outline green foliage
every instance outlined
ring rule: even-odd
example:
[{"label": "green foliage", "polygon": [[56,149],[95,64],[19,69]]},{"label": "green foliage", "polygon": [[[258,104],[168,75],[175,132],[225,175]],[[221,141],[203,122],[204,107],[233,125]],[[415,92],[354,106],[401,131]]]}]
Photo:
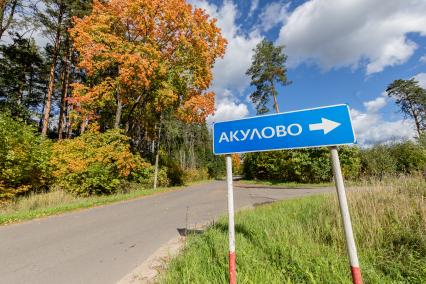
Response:
[{"label": "green foliage", "polygon": [[[326,182],[332,179],[331,165],[329,155],[329,150],[326,148],[319,148],[317,149],[308,149],[285,151],[281,151],[254,153],[245,154],[244,158],[243,171],[245,178],[250,179],[269,180],[293,182],[305,183]],[[358,149],[349,147],[340,147],[340,157],[342,166],[342,170],[346,178],[354,179],[359,176],[360,164],[360,160],[358,156]]]},{"label": "green foliage", "polygon": [[391,147],[391,153],[395,158],[397,162],[397,171],[401,173],[408,174],[414,174],[420,172],[424,170],[426,166],[426,152],[422,145],[409,141],[397,144],[396,144]]},{"label": "green foliage", "polygon": [[49,161],[51,153],[51,143],[47,140],[42,139],[36,132],[35,127],[28,125],[21,121],[15,120],[3,113],[0,113],[0,202],[8,200],[16,196],[29,192],[36,192],[46,189],[50,179],[50,174]]},{"label": "green foliage", "polygon": [[190,169],[184,170],[184,183],[187,184],[191,182],[201,181],[209,179],[208,170],[204,168],[199,168],[201,169]]},{"label": "green foliage", "polygon": [[254,50],[255,53],[253,57],[251,67],[248,69],[246,74],[251,77],[251,85],[257,88],[255,92],[251,94],[250,98],[255,105],[258,114],[267,113],[269,110],[267,106],[272,96],[274,99],[274,105],[277,112],[279,112],[276,98],[278,94],[276,90],[275,84],[287,85],[291,83],[287,79],[285,63],[288,57],[284,53],[284,46],[279,46],[275,47],[273,43],[265,39],[258,44]]},{"label": "green foliage", "polygon": [[102,134],[94,131],[87,132],[79,137],[72,140],[62,140],[54,144],[51,162],[54,169],[53,174],[56,178],[57,184],[64,189],[76,195],[85,196],[96,194],[111,194],[117,192],[122,181],[131,180],[134,172],[140,172],[142,177],[144,169],[151,166],[147,163],[143,162],[138,156],[132,154],[130,150],[129,139],[118,130],[109,130]]},{"label": "green foliage", "polygon": [[418,144],[422,147],[425,152],[426,150],[426,132],[424,133],[423,133],[419,136],[417,140]]},{"label": "green foliage", "polygon": [[418,143],[407,141],[408,142],[397,143],[386,145],[377,145],[372,147],[372,148],[361,151],[362,169],[363,174],[368,176],[377,177],[381,179],[386,175],[401,174],[416,174],[423,171],[426,166],[426,154],[425,149]]},{"label": "green foliage", "polygon": [[0,106],[3,110],[7,109],[13,116],[29,120],[31,112],[36,110],[40,103],[42,102],[46,87],[46,64],[44,59],[40,53],[33,39],[26,39],[16,33],[13,38],[13,43],[7,46],[0,46]]},{"label": "green foliage", "polygon": [[222,157],[224,156],[214,156],[214,158],[208,163],[207,168],[208,174],[210,178],[217,179],[222,177],[226,175],[226,170],[225,159]]},{"label": "green foliage", "polygon": [[[386,176],[398,174],[418,174],[426,169],[426,148],[424,147],[420,138],[418,142],[413,142],[409,141],[384,145],[376,145],[371,148],[363,149],[356,147],[339,147],[339,154],[342,171],[346,179],[353,180],[357,180],[362,176],[382,179]],[[332,180],[331,164],[329,158],[329,150],[326,148],[310,149],[283,151],[256,153],[252,153],[244,155],[243,173],[246,179],[253,179],[292,182],[309,183],[326,182]]]},{"label": "green foliage", "polygon": [[386,175],[392,175],[396,173],[397,167],[397,161],[390,151],[390,146],[382,145],[377,145],[369,149],[367,149],[361,152],[362,167],[362,171],[364,175],[368,176],[377,177],[381,179]]},{"label": "green foliage", "polygon": [[339,155],[342,171],[343,174],[346,179],[355,180],[359,178],[360,173],[362,165],[361,160],[361,150],[357,147],[341,146],[343,147],[339,147]]},{"label": "green foliage", "polygon": [[414,79],[406,80],[399,79],[390,84],[387,89],[388,96],[395,98],[397,105],[401,108],[401,112],[407,117],[413,118],[419,137],[422,132],[426,131],[426,90],[419,86],[419,82]]},{"label": "green foliage", "polygon": [[[142,167],[140,167],[136,170],[131,173],[132,178],[131,179],[141,185],[145,188],[152,188],[154,183],[154,173],[155,169],[153,165],[145,165]],[[157,185],[160,187],[166,187],[170,185],[170,183],[169,179],[167,175],[167,168],[160,168],[158,172],[157,181]]]},{"label": "green foliage", "polygon": [[177,164],[173,162],[171,162],[167,167],[167,175],[170,181],[170,184],[173,186],[180,186],[184,184],[184,170]]}]

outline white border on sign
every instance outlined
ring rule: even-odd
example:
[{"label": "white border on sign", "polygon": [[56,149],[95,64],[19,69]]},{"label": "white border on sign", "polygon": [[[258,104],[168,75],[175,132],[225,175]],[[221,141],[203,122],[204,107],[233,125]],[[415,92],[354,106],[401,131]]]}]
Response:
[{"label": "white border on sign", "polygon": [[[281,150],[302,149],[307,148],[315,148],[326,147],[337,146],[350,145],[357,144],[357,139],[355,131],[353,126],[352,119],[350,111],[350,108],[348,104],[337,104],[335,105],[325,106],[300,110],[264,115],[259,116],[255,116],[234,120],[230,120],[217,122],[213,123],[213,151],[214,155],[223,155],[238,154],[258,152],[278,151]],[[256,119],[264,117],[275,116],[292,113],[302,112],[312,110],[322,109],[336,107],[340,106],[345,106],[348,108],[349,118],[354,138],[354,142],[348,143],[335,144],[315,146],[293,147],[287,147],[272,149],[263,150],[243,151],[223,153],[215,153],[215,132],[214,130],[215,124],[221,123],[242,121],[245,120]]]}]

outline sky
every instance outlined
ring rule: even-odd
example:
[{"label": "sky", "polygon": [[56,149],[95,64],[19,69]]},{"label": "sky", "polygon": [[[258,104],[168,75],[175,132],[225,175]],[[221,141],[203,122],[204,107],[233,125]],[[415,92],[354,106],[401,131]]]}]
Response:
[{"label": "sky", "polygon": [[211,88],[216,94],[216,114],[209,118],[208,122],[236,119],[257,114],[249,98],[254,89],[250,85],[250,79],[245,74],[251,63],[254,48],[264,37],[278,45],[284,45],[287,56],[288,78],[292,81],[291,85],[278,88],[279,94],[278,99],[281,112],[345,103],[350,106],[355,131],[360,145],[364,146],[398,140],[412,139],[415,135],[414,123],[401,114],[393,99],[387,97],[385,90],[394,80],[416,78],[422,86],[426,89],[426,0],[312,0],[308,1],[292,0],[188,0],[195,6],[206,10],[210,16],[218,19],[217,23],[228,42],[228,46],[224,58],[217,61],[214,67],[214,80]]}]

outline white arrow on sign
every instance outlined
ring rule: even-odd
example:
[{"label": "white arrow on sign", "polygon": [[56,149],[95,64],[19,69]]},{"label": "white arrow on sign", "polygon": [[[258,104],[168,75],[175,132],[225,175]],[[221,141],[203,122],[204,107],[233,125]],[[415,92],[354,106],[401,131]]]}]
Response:
[{"label": "white arrow on sign", "polygon": [[327,134],[335,129],[341,125],[341,123],[340,123],[323,118],[322,119],[322,123],[314,124],[310,124],[309,127],[310,131],[324,130],[324,134]]}]

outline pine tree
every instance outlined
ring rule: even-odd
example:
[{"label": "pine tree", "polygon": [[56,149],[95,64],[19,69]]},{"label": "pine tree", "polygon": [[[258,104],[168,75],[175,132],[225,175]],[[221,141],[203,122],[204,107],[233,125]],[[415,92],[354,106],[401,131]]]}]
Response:
[{"label": "pine tree", "polygon": [[265,39],[258,44],[254,50],[255,53],[252,59],[252,66],[247,70],[246,74],[251,77],[251,85],[256,87],[256,91],[252,93],[250,97],[253,103],[255,104],[258,114],[261,114],[269,112],[267,105],[272,97],[274,101],[274,106],[277,113],[279,113],[279,108],[277,98],[278,93],[276,89],[276,84],[287,85],[291,83],[287,78],[287,70],[285,65],[287,57],[284,53],[284,46],[279,46],[275,47],[273,43]]},{"label": "pine tree", "polygon": [[0,101],[3,109],[7,109],[13,116],[29,120],[34,112],[36,112],[43,99],[44,94],[46,90],[46,63],[43,57],[39,51],[33,39],[27,39],[16,33],[13,37],[13,42],[9,45],[0,47],[1,56],[0,61]]},{"label": "pine tree", "polygon": [[386,91],[389,97],[392,97],[396,99],[396,104],[400,106],[401,111],[405,116],[413,119],[415,124],[416,129],[419,137],[426,129],[426,90],[420,87],[418,83],[415,79],[405,80],[400,79],[395,81],[389,85]]}]

